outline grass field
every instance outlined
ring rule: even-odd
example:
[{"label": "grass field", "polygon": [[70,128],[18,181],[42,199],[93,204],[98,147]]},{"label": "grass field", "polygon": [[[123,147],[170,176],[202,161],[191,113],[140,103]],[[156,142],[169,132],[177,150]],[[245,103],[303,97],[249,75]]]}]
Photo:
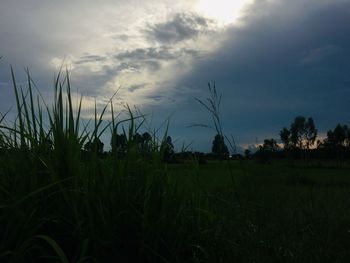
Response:
[{"label": "grass field", "polygon": [[[99,115],[95,112],[94,128],[84,127],[80,120],[80,106],[73,110],[68,74],[62,83],[59,76],[56,81],[53,107],[34,102],[30,77],[28,73],[28,91],[18,90],[13,74],[14,86],[18,114],[16,121],[10,126],[1,114],[0,124],[0,262],[213,262],[348,262],[350,255],[350,168],[304,168],[300,166],[290,166],[284,159],[264,165],[254,161],[210,161],[203,166],[195,159],[179,164],[169,164],[164,161],[164,143],[167,133],[159,140],[154,134],[146,155],[140,151],[134,137],[140,126],[137,116],[129,109],[129,119],[118,122],[111,102]],[[112,136],[112,150],[102,159],[96,143],[83,157],[82,148],[87,141],[92,143],[110,129]],[[125,156],[120,158],[114,136],[123,121],[127,142]],[[102,128],[105,109],[110,106],[112,118],[106,126]],[[216,126],[220,127],[219,119],[216,115]],[[44,116],[50,121],[45,125]]]},{"label": "grass field", "polygon": [[[350,255],[350,169],[293,168],[280,161],[267,165],[258,164],[254,161],[232,162],[211,162],[202,166],[194,161],[184,164],[171,164],[162,166],[157,177],[147,179],[141,175],[149,166],[139,168],[140,182],[125,181],[121,187],[109,176],[101,172],[101,182],[92,182],[93,186],[84,185],[85,179],[81,178],[79,184],[48,182],[26,194],[26,186],[18,182],[16,187],[22,186],[23,193],[18,189],[12,189],[2,174],[1,239],[1,262],[38,262],[38,260],[57,262],[108,262],[112,258],[125,262],[132,260],[145,262],[346,262]],[[99,164],[108,171],[108,160],[104,160],[107,164]],[[10,189],[13,195],[6,196]],[[85,176],[90,174],[83,168]]]},{"label": "grass field", "polygon": [[[350,214],[349,210],[350,202],[350,169],[298,168],[294,168],[281,161],[277,161],[271,165],[262,165],[252,161],[246,161],[242,163],[232,163],[235,185],[231,185],[228,173],[227,164],[214,162],[199,168],[198,173],[200,185],[207,191],[208,202],[210,207],[217,217],[216,226],[221,225],[220,232],[217,237],[227,241],[226,246],[222,243],[220,247],[226,247],[230,260],[235,260],[239,262],[345,262],[349,258],[350,244]],[[183,167],[174,167],[178,174]],[[186,181],[183,174],[180,181]],[[190,175],[193,169],[187,169]],[[221,261],[216,258],[213,262]]]}]

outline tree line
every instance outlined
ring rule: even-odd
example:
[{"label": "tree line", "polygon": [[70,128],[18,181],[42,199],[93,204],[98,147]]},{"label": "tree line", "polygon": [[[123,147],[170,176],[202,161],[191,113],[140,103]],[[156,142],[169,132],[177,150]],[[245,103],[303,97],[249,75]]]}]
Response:
[{"label": "tree line", "polygon": [[[246,158],[260,158],[263,160],[268,160],[272,158],[289,158],[309,160],[310,158],[323,159],[337,159],[341,161],[350,157],[350,129],[347,125],[338,123],[334,128],[328,131],[325,138],[318,138],[318,130],[312,117],[296,116],[288,128],[284,126],[279,133],[279,142],[273,138],[265,139],[255,153],[251,153],[249,149],[245,150],[244,154]],[[161,151],[164,161],[176,161],[176,159],[184,159],[191,158],[195,155],[201,159],[227,159],[231,157],[240,158],[244,156],[237,154],[230,155],[229,149],[225,141],[225,137],[221,134],[215,134],[212,143],[211,151],[208,155],[200,152],[185,152],[175,153],[174,147],[171,136],[166,135],[160,143],[156,142],[154,137],[148,132],[141,133],[143,134],[138,133],[128,136],[124,133],[117,133],[113,134],[110,142],[111,148],[117,150],[113,153],[104,151],[104,145],[99,138],[94,138],[86,142],[82,150],[82,154],[83,158],[88,158],[92,153],[96,153],[101,156],[105,156],[109,154],[115,154],[120,158],[124,158],[129,151],[133,151],[145,157],[155,151]],[[52,142],[48,139],[47,145],[48,151],[52,150]],[[0,136],[0,146],[2,145]]]},{"label": "tree line", "polygon": [[[171,160],[174,154],[174,147],[171,136],[165,136],[160,145],[155,141],[155,137],[148,132],[141,134],[137,132],[131,136],[128,137],[125,133],[116,133],[112,134],[110,145],[111,145],[111,149],[115,149],[115,152],[110,152],[110,154],[115,154],[120,159],[125,158],[129,152],[133,152],[141,155],[144,157],[151,155],[155,151],[160,151],[162,154],[164,160],[167,161]],[[98,138],[94,138],[93,140],[89,140],[84,146],[85,155],[88,156],[92,153],[96,153],[101,156],[108,154],[104,150],[104,143]]]},{"label": "tree line", "polygon": [[[318,138],[318,131],[314,119],[311,117],[307,118],[303,116],[297,116],[291,123],[289,128],[285,127],[282,128],[279,133],[279,141],[273,138],[264,139],[263,143],[259,145],[255,153],[253,153],[248,149],[244,150],[244,155],[248,158],[259,158],[267,160],[274,157],[285,158],[289,158],[309,160],[311,158],[323,159],[323,158],[344,160],[346,158],[350,158],[350,129],[347,125],[338,123],[334,128],[328,131],[325,138]],[[216,134],[212,142],[212,147],[211,156],[220,159],[229,158],[229,151],[223,135]]]},{"label": "tree line", "polygon": [[325,138],[318,138],[318,130],[312,117],[306,118],[303,116],[296,116],[292,122],[289,128],[285,127],[279,132],[279,137],[282,145],[279,145],[275,139],[265,139],[263,144],[259,146],[259,150],[254,154],[261,157],[264,156],[269,157],[273,156],[286,157],[308,160],[311,158],[324,159],[324,158],[341,160],[350,157],[350,130],[347,125],[338,123],[335,128],[328,131]]}]

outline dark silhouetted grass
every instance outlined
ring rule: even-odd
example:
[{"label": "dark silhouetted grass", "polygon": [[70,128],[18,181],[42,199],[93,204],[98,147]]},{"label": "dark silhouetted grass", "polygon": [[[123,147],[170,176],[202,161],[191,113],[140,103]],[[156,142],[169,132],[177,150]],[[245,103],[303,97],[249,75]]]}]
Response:
[{"label": "dark silhouetted grass", "polygon": [[[270,165],[257,164],[252,161],[236,162],[210,162],[202,166],[195,160],[179,164],[168,164],[163,161],[162,141],[167,138],[167,131],[159,141],[154,134],[148,155],[140,153],[134,136],[142,126],[144,116],[127,108],[129,117],[125,119],[118,119],[119,114],[114,111],[112,99],[98,115],[96,108],[92,128],[81,120],[82,97],[77,105],[73,105],[68,72],[64,76],[58,75],[54,85],[54,105],[46,105],[35,90],[28,71],[28,89],[19,88],[12,70],[13,84],[18,116],[12,125],[2,114],[0,118],[0,262],[347,262],[350,256],[350,212],[349,169],[290,168],[281,161]],[[101,156],[96,146],[89,153],[82,154],[83,144],[93,142],[110,130],[112,138],[112,148],[109,154]],[[122,129],[127,138],[126,157],[119,156],[116,147],[117,134]],[[217,108],[216,100],[209,101],[208,110],[212,112],[215,128],[223,134]],[[105,120],[107,110],[111,111],[112,120]]]}]

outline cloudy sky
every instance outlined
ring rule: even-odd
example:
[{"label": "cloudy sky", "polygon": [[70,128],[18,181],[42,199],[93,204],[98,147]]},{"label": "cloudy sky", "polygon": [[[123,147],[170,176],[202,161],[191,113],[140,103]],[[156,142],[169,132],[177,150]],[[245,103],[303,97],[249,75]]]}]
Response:
[{"label": "cloudy sky", "polygon": [[196,150],[210,151],[211,141],[216,132],[209,128],[191,127],[192,124],[210,124],[210,117],[194,98],[205,99],[208,95],[207,82],[215,82],[218,90],[222,95],[222,123],[227,134],[233,135],[237,144],[243,147],[272,137],[277,139],[279,130],[284,126],[289,126],[293,118],[298,115],[314,118],[321,135],[340,122],[350,125],[350,0],[156,0],[60,0],[0,0],[0,112],[4,113],[15,104],[10,83],[10,64],[14,67],[19,83],[24,82],[24,68],[28,66],[41,92],[48,98],[52,95],[52,80],[62,63],[69,68],[74,91],[84,94],[84,116],[88,119],[95,100],[101,106],[119,89],[116,102],[138,106],[148,117],[149,125],[155,128],[170,116],[170,134],[176,142],[178,149],[184,143]]}]

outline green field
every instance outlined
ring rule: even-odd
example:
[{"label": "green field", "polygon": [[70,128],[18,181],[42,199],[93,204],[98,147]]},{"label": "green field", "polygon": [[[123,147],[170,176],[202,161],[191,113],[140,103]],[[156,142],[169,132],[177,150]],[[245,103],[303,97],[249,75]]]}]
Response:
[{"label": "green field", "polygon": [[[0,262],[208,262],[348,262],[350,255],[350,168],[321,168],[303,163],[293,166],[286,160],[273,161],[269,164],[262,164],[254,160],[232,161],[211,161],[202,165],[194,158],[183,163],[171,164],[165,160],[167,132],[159,139],[154,133],[146,148],[140,148],[136,137],[143,116],[137,115],[128,108],[129,116],[127,120],[117,120],[112,101],[92,120],[95,126],[90,129],[82,124],[80,117],[80,106],[73,108],[68,75],[61,84],[59,76],[56,81],[54,105],[50,107],[34,102],[31,86],[31,80],[28,73],[29,91],[17,89],[13,76],[18,115],[14,123],[7,122],[3,115],[0,119]],[[100,152],[96,140],[109,129],[112,135],[111,151],[105,154]],[[121,156],[118,146],[117,132],[123,122],[125,125],[123,130],[127,142]],[[105,127],[103,119],[106,107],[110,105],[112,118]],[[87,142],[91,144],[87,151],[81,150]],[[218,115],[215,126],[220,127]],[[65,84],[67,93],[63,94]]]},{"label": "green field", "polygon": [[[254,161],[211,162],[200,166],[195,160],[182,164],[165,164],[158,167],[157,174],[141,174],[151,167],[144,163],[135,171],[140,180],[134,178],[118,188],[118,183],[105,174],[111,160],[97,161],[105,170],[98,176],[106,176],[88,186],[84,177],[76,186],[68,179],[69,184],[47,182],[33,192],[26,193],[28,186],[17,182],[17,187],[22,187],[22,193],[6,184],[12,181],[2,174],[1,239],[1,262],[36,262],[40,258],[45,261],[47,257],[54,262],[95,262],[106,262],[112,257],[124,262],[135,260],[145,262],[346,262],[350,255],[350,169],[302,168],[291,167],[282,161],[276,161],[269,165],[258,164]],[[83,174],[89,176],[83,165]],[[8,170],[14,164],[9,163]],[[153,177],[147,179],[143,175]]]},{"label": "green field", "polygon": [[[199,167],[198,174],[200,184],[207,192],[209,205],[215,213],[216,225],[221,225],[220,232],[217,237],[227,241],[226,247],[230,260],[234,260],[241,262],[346,262],[349,257],[350,245],[350,176],[350,169],[295,168],[291,167],[280,161],[270,165],[257,164],[253,161],[232,164],[235,184],[231,185],[227,165],[223,163],[211,163],[203,167]],[[172,169],[178,171],[184,168],[179,166]],[[191,174],[191,168],[187,172]],[[185,176],[178,172],[179,176]],[[215,261],[219,261],[216,257]]]}]

